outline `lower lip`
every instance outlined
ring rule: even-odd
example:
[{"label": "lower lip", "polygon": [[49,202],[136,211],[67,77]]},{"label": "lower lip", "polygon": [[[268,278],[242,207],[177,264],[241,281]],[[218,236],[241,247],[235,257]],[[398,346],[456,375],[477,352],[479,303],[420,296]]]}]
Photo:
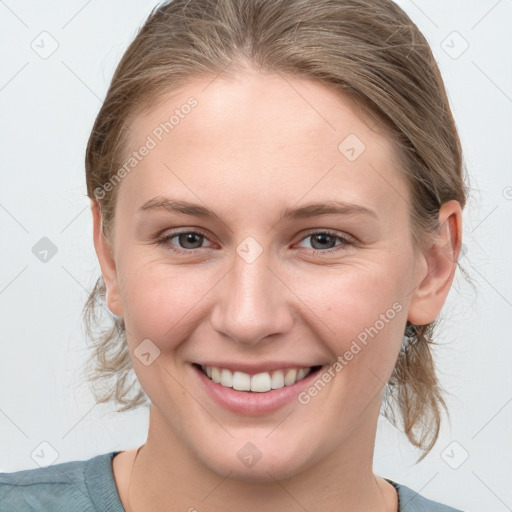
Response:
[{"label": "lower lip", "polygon": [[209,394],[216,403],[228,410],[235,413],[251,416],[256,416],[268,414],[276,411],[296,399],[301,392],[306,389],[317,376],[321,372],[321,368],[307,375],[306,377],[292,385],[266,392],[238,391],[232,388],[226,387],[216,383],[205,375],[200,368],[192,364],[192,369],[197,376],[202,386],[204,386]]}]

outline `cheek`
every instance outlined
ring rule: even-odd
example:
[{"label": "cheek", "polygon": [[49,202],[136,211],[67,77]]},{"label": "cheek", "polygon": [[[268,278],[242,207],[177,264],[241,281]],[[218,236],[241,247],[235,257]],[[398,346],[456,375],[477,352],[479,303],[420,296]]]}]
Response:
[{"label": "cheek", "polygon": [[345,266],[326,272],[325,286],[319,287],[318,275],[313,279],[303,279],[297,293],[327,329],[323,327],[322,332],[327,333],[323,340],[335,357],[346,354],[351,366],[378,361],[378,366],[393,364],[395,351],[401,340],[406,319],[410,284],[404,278],[407,262],[382,254],[378,263],[366,262],[362,265]]},{"label": "cheek", "polygon": [[396,301],[404,298],[407,285],[404,281],[404,277],[399,269],[399,265],[395,266],[390,262],[386,262],[386,255],[381,255],[381,261],[342,266],[324,271],[323,286],[318,274],[303,278],[304,290],[300,292],[304,296],[316,306],[315,310],[322,312],[325,319],[342,325],[346,327],[372,323]]},{"label": "cheek", "polygon": [[329,329],[322,328],[323,336],[321,340],[333,357],[333,363],[319,377],[324,383],[315,381],[307,391],[304,400],[315,401],[317,395],[325,397],[320,390],[327,386],[331,397],[318,400],[328,400],[330,414],[325,418],[334,432],[345,435],[364,412],[370,402],[378,397],[393,371],[407,316],[407,295],[410,291],[399,270],[390,265],[366,265],[362,268],[346,267],[337,274],[329,273],[328,285],[320,295],[313,282],[307,287],[308,280],[302,290],[303,297],[309,296],[309,300],[304,301],[317,316],[316,325],[325,324]]},{"label": "cheek", "polygon": [[[127,270],[122,288],[123,304],[128,343],[134,370],[141,385],[152,403],[160,405],[163,410],[174,410],[177,414],[168,420],[172,423],[178,418],[187,418],[187,412],[181,409],[186,401],[186,395],[176,379],[175,368],[183,343],[199,325],[205,312],[201,307],[201,299],[207,300],[208,294],[218,279],[218,272],[206,271],[201,272],[196,266],[179,266],[163,263],[161,258],[157,261],[140,258],[130,261],[126,259],[124,268]],[[144,353],[150,353],[149,358],[143,359]]]},{"label": "cheek", "polygon": [[200,269],[196,266],[179,266],[162,263],[161,259],[157,261],[150,261],[142,259],[124,267],[129,270],[126,274],[121,292],[126,325],[137,339],[149,338],[163,351],[173,348],[190,332],[191,326],[199,321],[198,317],[201,313],[201,302],[213,288],[215,283],[219,279],[218,273],[206,268]]}]

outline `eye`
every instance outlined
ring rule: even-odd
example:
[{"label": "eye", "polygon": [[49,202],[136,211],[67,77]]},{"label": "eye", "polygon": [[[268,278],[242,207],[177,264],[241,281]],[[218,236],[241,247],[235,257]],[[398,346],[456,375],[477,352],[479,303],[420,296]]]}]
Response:
[{"label": "eye", "polygon": [[[203,241],[207,239],[207,235],[199,231],[179,231],[177,232],[172,232],[160,238],[156,242],[158,245],[163,246],[176,253],[186,254],[202,248]],[[311,238],[312,251],[318,253],[327,253],[334,252],[341,250],[345,247],[354,243],[353,240],[346,235],[343,236],[336,232],[330,231],[319,231],[308,234],[301,242]],[[171,242],[175,238],[177,242]],[[341,242],[336,245],[336,241]],[[177,243],[178,247],[174,246]]]},{"label": "eye", "polygon": [[[353,244],[353,241],[347,236],[342,236],[336,232],[328,231],[319,231],[308,234],[303,240],[311,239],[312,250],[315,252],[334,252],[342,249],[348,245]],[[334,244],[338,239],[341,243],[337,245]],[[334,248],[338,246],[338,249]]]},{"label": "eye", "polygon": [[[207,238],[205,234],[197,231],[182,231],[171,233],[157,240],[156,244],[164,246],[177,253],[189,253],[197,249],[201,248],[203,241]],[[170,242],[176,238],[178,243],[182,250],[172,247],[173,243]]]}]

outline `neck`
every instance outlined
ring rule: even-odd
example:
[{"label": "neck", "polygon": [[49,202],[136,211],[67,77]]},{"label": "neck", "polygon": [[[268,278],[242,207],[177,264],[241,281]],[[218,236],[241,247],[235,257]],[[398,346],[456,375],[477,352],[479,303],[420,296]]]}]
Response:
[{"label": "neck", "polygon": [[317,510],[343,512],[397,512],[397,493],[391,485],[373,474],[372,463],[378,409],[374,425],[370,418],[364,418],[342,445],[318,461],[311,463],[308,468],[287,478],[275,479],[269,470],[266,481],[249,481],[232,478],[230,470],[222,474],[211,468],[190,451],[174,433],[158,410],[152,405],[150,409],[150,420],[147,442],[138,450],[132,469],[128,492],[129,512],[150,512],[161,510],[212,511],[234,512],[242,509],[246,512],[269,512],[277,510]]}]

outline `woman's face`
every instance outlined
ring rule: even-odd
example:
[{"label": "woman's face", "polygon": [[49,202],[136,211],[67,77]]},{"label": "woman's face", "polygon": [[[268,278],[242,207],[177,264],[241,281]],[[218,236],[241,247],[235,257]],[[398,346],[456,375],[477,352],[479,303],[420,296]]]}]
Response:
[{"label": "woman's face", "polygon": [[[100,260],[109,291],[109,308],[124,317],[134,369],[152,404],[150,434],[164,447],[180,446],[203,466],[236,479],[265,479],[291,476],[327,457],[371,455],[383,390],[395,364],[407,318],[414,315],[417,288],[427,273],[427,261],[412,245],[409,215],[409,192],[387,139],[369,128],[345,99],[315,82],[249,72],[229,82],[217,79],[194,82],[169,96],[153,110],[132,123],[125,176],[119,185],[112,261],[100,253]],[[323,367],[298,381],[292,370]],[[240,391],[229,387],[233,378]],[[204,375],[200,364],[216,381]],[[254,391],[242,390],[253,384]]]}]

